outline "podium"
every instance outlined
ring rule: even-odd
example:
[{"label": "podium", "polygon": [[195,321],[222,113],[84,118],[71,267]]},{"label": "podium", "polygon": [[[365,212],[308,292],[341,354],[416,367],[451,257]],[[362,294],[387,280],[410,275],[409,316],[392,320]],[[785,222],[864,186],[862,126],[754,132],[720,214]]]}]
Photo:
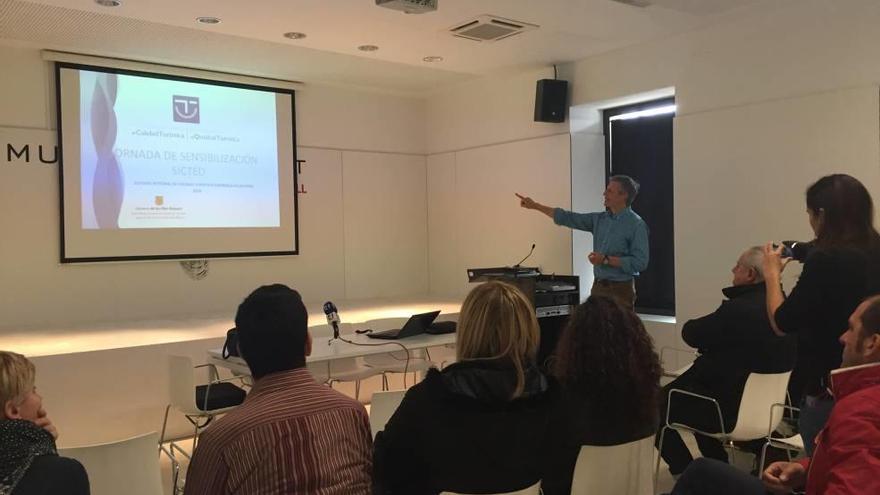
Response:
[{"label": "podium", "polygon": [[540,329],[540,344],[538,354],[538,362],[542,369],[549,369],[551,359],[557,343],[571,313],[580,302],[579,285],[579,277],[568,275],[543,275],[537,267],[515,267],[467,268],[468,280],[472,283],[500,280],[516,286],[522,291],[534,306]]}]

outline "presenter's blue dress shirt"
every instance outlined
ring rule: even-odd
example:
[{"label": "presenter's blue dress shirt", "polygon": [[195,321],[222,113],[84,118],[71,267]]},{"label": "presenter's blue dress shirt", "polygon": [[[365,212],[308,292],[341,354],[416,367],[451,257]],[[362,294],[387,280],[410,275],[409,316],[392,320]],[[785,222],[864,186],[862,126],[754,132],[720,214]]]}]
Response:
[{"label": "presenter's blue dress shirt", "polygon": [[588,213],[578,213],[556,208],[553,217],[555,224],[593,233],[594,251],[609,256],[620,256],[621,266],[599,265],[594,266],[594,275],[597,280],[628,281],[647,268],[649,259],[648,229],[646,223],[629,206],[615,215],[609,211]]}]

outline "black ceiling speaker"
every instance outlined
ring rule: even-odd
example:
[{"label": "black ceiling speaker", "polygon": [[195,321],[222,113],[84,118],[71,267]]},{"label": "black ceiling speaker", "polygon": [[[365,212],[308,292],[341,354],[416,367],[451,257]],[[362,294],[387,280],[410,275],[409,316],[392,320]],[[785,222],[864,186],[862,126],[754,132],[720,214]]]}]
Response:
[{"label": "black ceiling speaker", "polygon": [[554,79],[542,79],[537,81],[536,91],[534,121],[539,122],[547,122],[560,123],[565,121],[565,116],[567,104],[567,81]]}]

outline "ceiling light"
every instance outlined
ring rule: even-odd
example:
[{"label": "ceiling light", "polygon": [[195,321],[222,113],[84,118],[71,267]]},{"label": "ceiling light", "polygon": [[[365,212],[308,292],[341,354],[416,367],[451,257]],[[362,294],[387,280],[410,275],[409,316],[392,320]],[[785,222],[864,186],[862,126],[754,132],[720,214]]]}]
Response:
[{"label": "ceiling light", "polygon": [[431,63],[436,62],[441,62],[445,59],[441,56],[427,56],[423,58],[423,61]]},{"label": "ceiling light", "polygon": [[380,48],[379,47],[375,45],[363,45],[356,47],[361,51],[368,52],[372,52],[376,51]]},{"label": "ceiling light", "polygon": [[282,35],[286,38],[294,40],[304,39],[307,35],[305,33],[297,32],[287,32]]},{"label": "ceiling light", "polygon": [[218,18],[217,17],[207,16],[201,16],[196,18],[196,21],[203,24],[213,25],[218,24],[222,21]]},{"label": "ceiling light", "polygon": [[116,7],[120,6],[122,2],[119,0],[95,0],[95,4],[96,3],[101,6],[106,7]]}]

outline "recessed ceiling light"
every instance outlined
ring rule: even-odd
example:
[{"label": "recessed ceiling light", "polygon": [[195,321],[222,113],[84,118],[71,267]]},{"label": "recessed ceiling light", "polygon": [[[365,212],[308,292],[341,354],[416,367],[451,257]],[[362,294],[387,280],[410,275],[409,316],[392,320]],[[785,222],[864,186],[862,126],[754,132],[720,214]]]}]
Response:
[{"label": "recessed ceiling light", "polygon": [[423,58],[423,61],[432,63],[435,62],[441,62],[444,60],[442,56],[427,56]]},{"label": "recessed ceiling light", "polygon": [[307,35],[305,33],[297,32],[287,32],[282,35],[286,38],[294,40],[298,40],[301,39],[306,38]]},{"label": "recessed ceiling light", "polygon": [[379,47],[375,45],[362,45],[357,47],[359,51],[371,52],[376,51],[380,48]]},{"label": "recessed ceiling light", "polygon": [[207,16],[201,16],[196,18],[196,21],[203,24],[213,25],[218,24],[222,21],[218,18],[217,17]]},{"label": "recessed ceiling light", "polygon": [[101,6],[106,7],[116,7],[120,6],[122,2],[119,0],[95,0],[95,4],[96,3]]}]

